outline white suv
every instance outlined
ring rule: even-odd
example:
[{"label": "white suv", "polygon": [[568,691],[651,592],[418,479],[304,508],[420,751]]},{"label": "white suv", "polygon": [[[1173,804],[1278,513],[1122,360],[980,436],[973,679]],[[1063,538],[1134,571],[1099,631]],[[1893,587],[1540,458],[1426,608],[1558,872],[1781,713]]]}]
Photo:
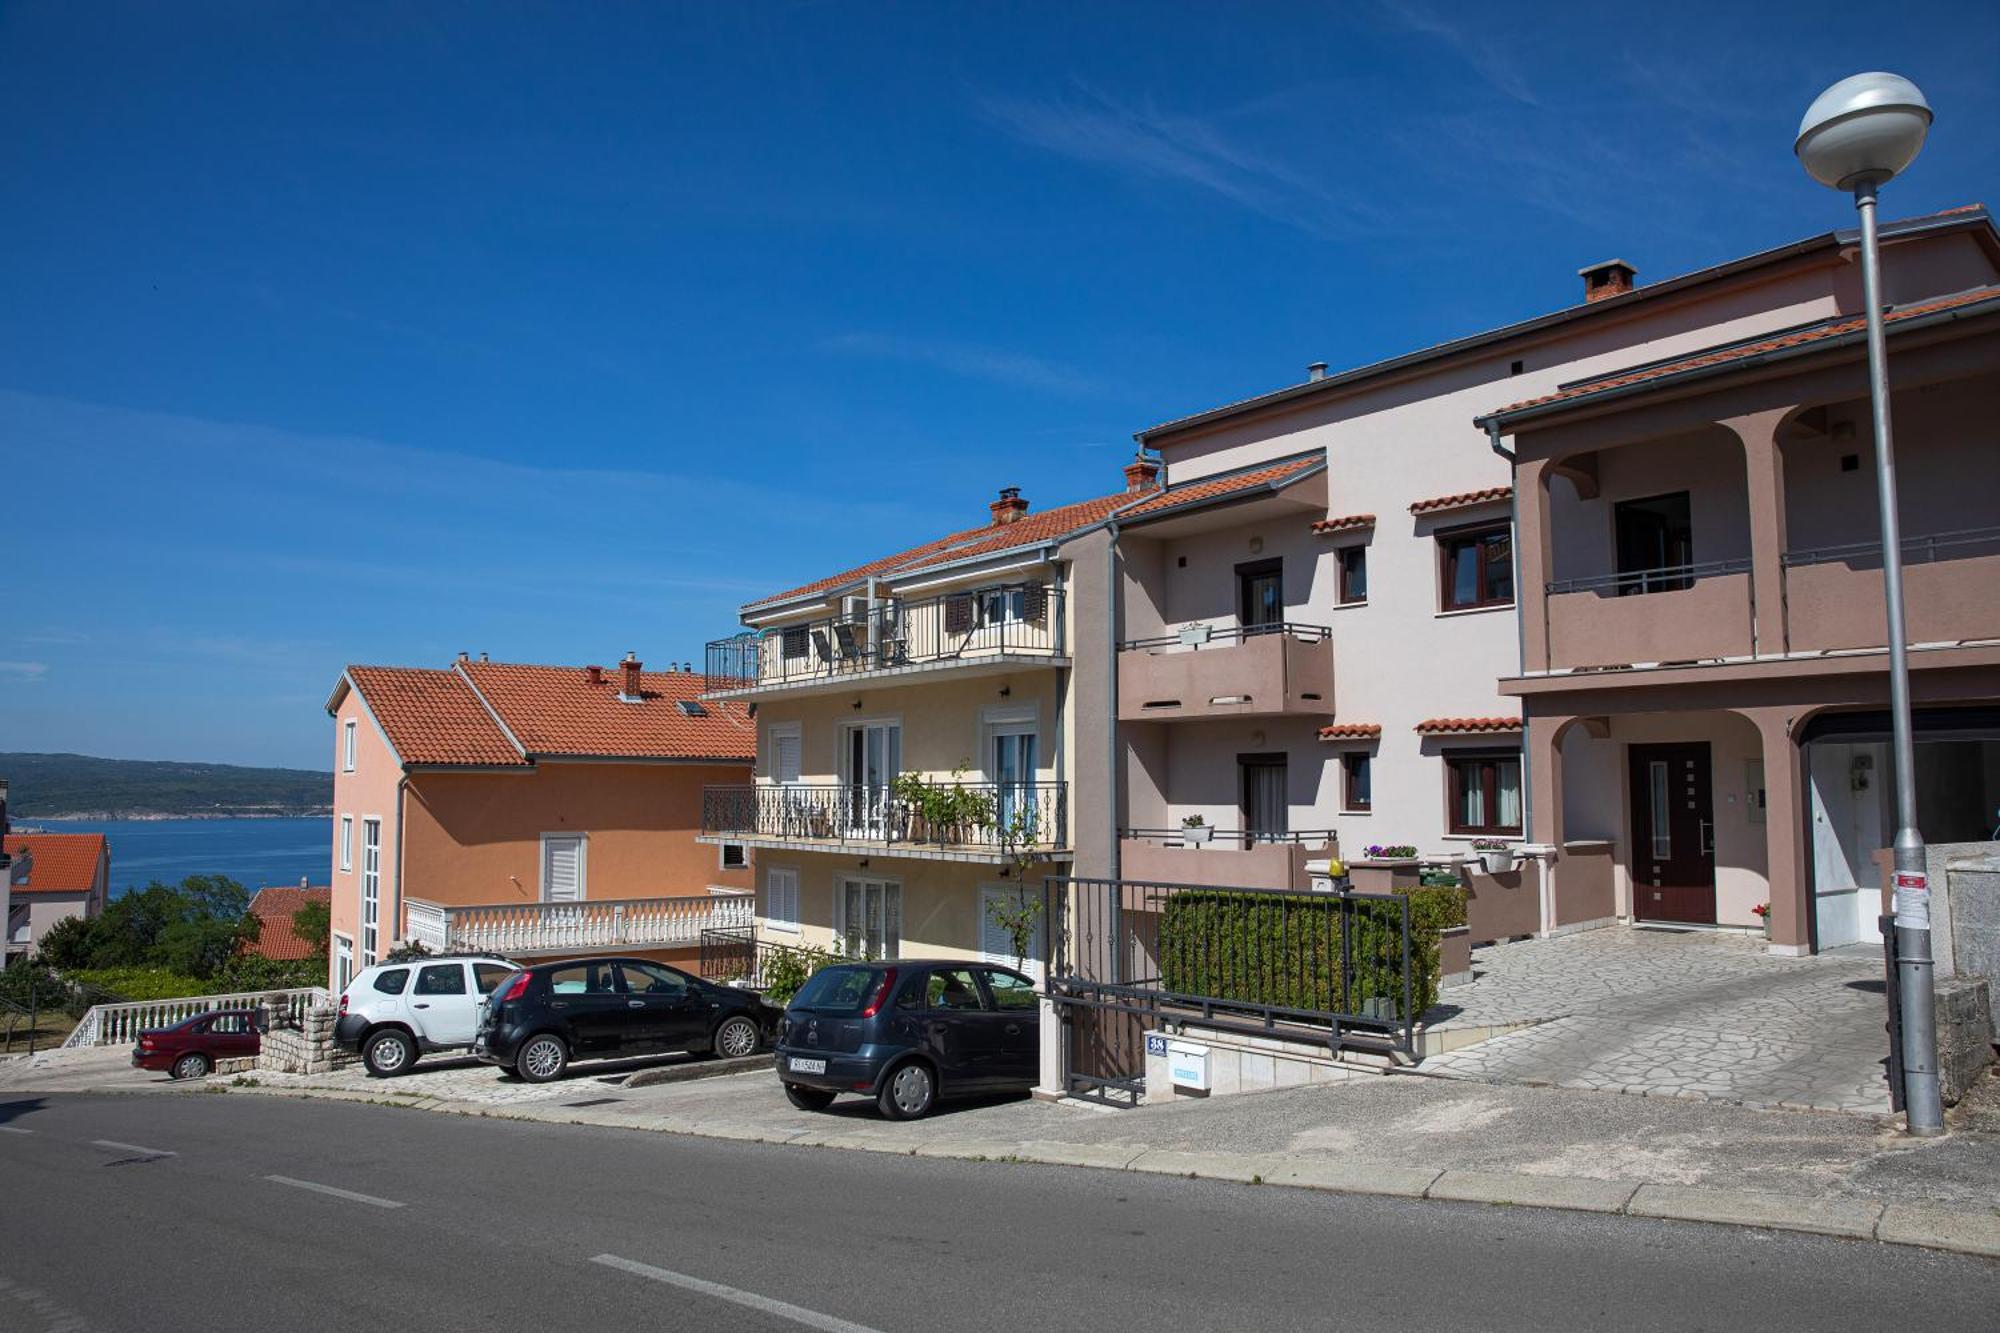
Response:
[{"label": "white suv", "polygon": [[501,957],[483,954],[434,956],[372,965],[356,975],[339,998],[334,1040],[339,1047],[359,1052],[370,1073],[386,1078],[409,1071],[422,1053],[472,1047],[486,998],[504,978],[521,969]]}]

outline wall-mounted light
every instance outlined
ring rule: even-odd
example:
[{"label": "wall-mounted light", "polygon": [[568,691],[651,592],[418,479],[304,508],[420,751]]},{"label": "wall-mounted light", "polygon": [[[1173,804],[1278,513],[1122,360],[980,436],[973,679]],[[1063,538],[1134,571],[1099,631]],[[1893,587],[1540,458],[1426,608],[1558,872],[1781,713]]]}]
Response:
[{"label": "wall-mounted light", "polygon": [[1250,745],[1261,747],[1266,743],[1266,733],[1261,730],[1255,730],[1250,735]]},{"label": "wall-mounted light", "polygon": [[862,708],[864,702],[858,698],[852,704],[853,709],[858,710]]},{"label": "wall-mounted light", "polygon": [[1260,536],[1254,536],[1249,539],[1248,548],[1252,554],[1260,553],[1264,548],[1264,539]]},{"label": "wall-mounted light", "polygon": [[1006,698],[1011,696],[1011,685],[1003,685],[998,692],[1000,697]]}]

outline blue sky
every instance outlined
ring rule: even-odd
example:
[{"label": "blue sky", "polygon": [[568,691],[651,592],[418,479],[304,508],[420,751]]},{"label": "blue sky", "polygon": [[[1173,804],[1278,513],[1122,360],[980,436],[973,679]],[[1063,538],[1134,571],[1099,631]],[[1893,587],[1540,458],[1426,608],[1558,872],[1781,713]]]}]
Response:
[{"label": "blue sky", "polygon": [[980,519],[996,487],[1015,483],[1039,506],[1115,489],[1136,428],[1299,379],[1310,360],[1349,366],[1571,303],[1579,264],[1619,255],[1653,279],[1848,223],[1848,205],[1805,179],[1788,152],[1799,113],[1832,78],[1877,65],[1915,77],[1940,112],[1930,146],[1890,198],[1894,215],[1994,196],[2000,31],[1989,4],[1925,4],[1886,24],[1878,6],[1608,6],[726,4],[0,4],[0,493],[7,501],[0,653],[0,748],[327,766],[332,742],[320,706],[345,661],[442,664],[459,648],[534,661],[695,660],[747,598]]}]

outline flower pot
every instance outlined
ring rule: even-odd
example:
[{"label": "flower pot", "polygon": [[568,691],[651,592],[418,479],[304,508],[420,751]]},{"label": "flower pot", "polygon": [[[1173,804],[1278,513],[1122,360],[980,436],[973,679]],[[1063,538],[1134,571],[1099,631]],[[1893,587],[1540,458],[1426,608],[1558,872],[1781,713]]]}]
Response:
[{"label": "flower pot", "polygon": [[1205,846],[1210,842],[1214,831],[1212,827],[1205,826],[1184,826],[1181,831],[1181,835],[1184,845],[1192,847]]},{"label": "flower pot", "polygon": [[1516,856],[1512,849],[1490,849],[1479,852],[1485,871],[1490,875],[1498,875],[1512,872],[1516,866]]},{"label": "flower pot", "polygon": [[1762,924],[1762,931],[1763,937],[1767,942],[1772,938],[1771,919],[1768,913],[1761,918]]},{"label": "flower pot", "polygon": [[1199,647],[1207,643],[1211,637],[1212,627],[1206,624],[1183,626],[1178,632],[1178,638],[1182,646]]}]

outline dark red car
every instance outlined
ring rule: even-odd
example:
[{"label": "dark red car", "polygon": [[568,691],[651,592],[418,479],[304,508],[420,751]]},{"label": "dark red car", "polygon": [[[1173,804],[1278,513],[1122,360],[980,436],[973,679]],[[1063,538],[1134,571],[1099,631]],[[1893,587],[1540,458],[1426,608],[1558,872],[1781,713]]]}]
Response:
[{"label": "dark red car", "polygon": [[219,1059],[258,1055],[262,1039],[257,1011],[246,1009],[226,1009],[200,1013],[169,1027],[141,1031],[132,1053],[132,1064],[138,1068],[169,1072],[174,1079],[203,1077],[212,1071]]}]

